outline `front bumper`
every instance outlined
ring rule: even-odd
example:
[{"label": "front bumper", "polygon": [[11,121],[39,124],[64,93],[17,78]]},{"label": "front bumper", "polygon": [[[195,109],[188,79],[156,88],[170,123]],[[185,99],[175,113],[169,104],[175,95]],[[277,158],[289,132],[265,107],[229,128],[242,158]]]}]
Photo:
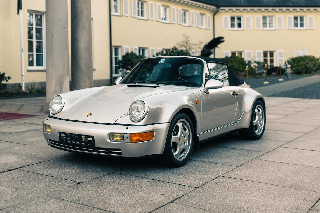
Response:
[{"label": "front bumper", "polygon": [[[50,133],[46,132],[43,133],[46,140],[49,145],[56,148],[68,151],[75,151],[96,154],[129,157],[138,157],[158,154],[162,154],[166,141],[167,132],[170,124],[168,123],[146,125],[144,126],[123,125],[115,124],[117,125],[108,124],[110,125],[91,123],[86,123],[62,120],[51,118],[47,118],[42,122],[46,125],[50,125],[51,129]],[[140,133],[149,132],[154,130],[154,140],[136,143],[112,142],[109,139],[109,133],[115,132],[118,133]],[[68,133],[78,135],[92,136],[94,139],[94,147],[83,147],[80,145],[73,144],[71,145],[62,143],[59,139],[59,133]]]}]

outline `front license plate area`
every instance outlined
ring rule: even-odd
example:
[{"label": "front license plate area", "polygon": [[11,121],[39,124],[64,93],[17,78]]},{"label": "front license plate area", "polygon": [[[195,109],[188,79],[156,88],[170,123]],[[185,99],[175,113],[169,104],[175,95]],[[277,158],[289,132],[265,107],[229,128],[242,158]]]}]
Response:
[{"label": "front license plate area", "polygon": [[93,136],[84,135],[60,132],[59,135],[59,140],[62,144],[71,146],[75,147],[86,148],[94,148],[95,146],[95,141]]}]

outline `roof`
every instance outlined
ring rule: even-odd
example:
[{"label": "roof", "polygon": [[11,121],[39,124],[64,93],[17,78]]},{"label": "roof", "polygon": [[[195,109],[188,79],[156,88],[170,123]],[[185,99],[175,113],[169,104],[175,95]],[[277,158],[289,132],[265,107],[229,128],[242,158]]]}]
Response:
[{"label": "roof", "polygon": [[219,7],[320,7],[320,1],[318,0],[258,0],[260,1],[254,0],[222,0],[224,1],[218,0],[195,0],[195,1]]}]

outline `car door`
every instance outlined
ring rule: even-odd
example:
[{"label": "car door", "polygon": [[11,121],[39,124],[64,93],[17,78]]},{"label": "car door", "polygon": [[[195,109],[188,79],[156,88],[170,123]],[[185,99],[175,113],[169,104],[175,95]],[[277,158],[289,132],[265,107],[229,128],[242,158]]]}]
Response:
[{"label": "car door", "polygon": [[208,79],[215,79],[221,81],[224,85],[222,88],[210,89],[207,93],[203,91],[201,95],[202,99],[201,100],[202,108],[201,113],[200,136],[200,140],[206,139],[214,136],[220,134],[230,131],[234,129],[235,115],[237,114],[237,110],[239,95],[238,87],[230,86],[229,85],[228,68],[226,64],[212,63],[208,63]]}]

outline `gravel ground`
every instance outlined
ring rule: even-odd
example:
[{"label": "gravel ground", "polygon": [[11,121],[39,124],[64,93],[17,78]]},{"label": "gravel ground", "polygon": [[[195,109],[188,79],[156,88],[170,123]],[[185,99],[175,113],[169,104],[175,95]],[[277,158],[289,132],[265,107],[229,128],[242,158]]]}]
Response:
[{"label": "gravel ground", "polygon": [[312,84],[302,87],[288,91],[275,94],[270,96],[271,97],[286,97],[295,98],[314,99],[320,99],[320,83],[314,83],[316,84]]},{"label": "gravel ground", "polygon": [[[268,85],[264,85],[265,80],[266,81],[264,77],[262,78],[255,79],[253,78],[249,78],[249,83],[248,83],[251,87],[252,88],[257,88],[271,85],[276,84],[282,83],[283,82],[290,81],[300,79],[305,77],[309,77],[310,76],[291,75],[291,77],[289,78],[285,76],[284,78],[283,76],[283,81],[279,81],[279,77],[268,77],[267,80],[269,83]],[[247,84],[247,81],[245,77],[244,79]]]}]

